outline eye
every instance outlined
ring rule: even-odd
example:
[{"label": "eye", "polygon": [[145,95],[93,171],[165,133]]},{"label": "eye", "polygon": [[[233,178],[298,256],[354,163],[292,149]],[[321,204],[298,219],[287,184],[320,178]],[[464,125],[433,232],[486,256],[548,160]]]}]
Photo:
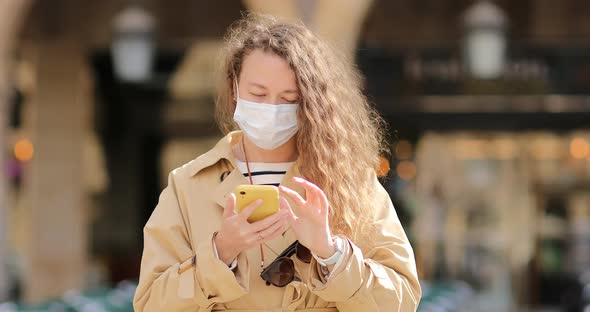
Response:
[{"label": "eye", "polygon": [[265,95],[266,94],[262,94],[250,93],[254,96],[259,97],[264,97]]}]

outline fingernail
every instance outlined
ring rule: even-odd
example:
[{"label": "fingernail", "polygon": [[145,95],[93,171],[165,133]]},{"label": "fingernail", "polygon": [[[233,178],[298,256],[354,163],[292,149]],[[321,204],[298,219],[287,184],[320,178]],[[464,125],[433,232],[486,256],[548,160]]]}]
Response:
[{"label": "fingernail", "polygon": [[294,177],[293,180],[297,182],[304,182],[305,180],[299,177]]}]

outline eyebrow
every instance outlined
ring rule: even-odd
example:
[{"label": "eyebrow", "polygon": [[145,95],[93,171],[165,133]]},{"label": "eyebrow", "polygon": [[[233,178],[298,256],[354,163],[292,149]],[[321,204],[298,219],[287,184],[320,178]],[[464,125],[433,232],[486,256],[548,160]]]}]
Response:
[{"label": "eyebrow", "polygon": [[[250,82],[249,85],[257,87],[264,89],[268,89],[263,85],[255,82]],[[298,91],[294,90],[286,90],[281,93],[298,93]]]}]

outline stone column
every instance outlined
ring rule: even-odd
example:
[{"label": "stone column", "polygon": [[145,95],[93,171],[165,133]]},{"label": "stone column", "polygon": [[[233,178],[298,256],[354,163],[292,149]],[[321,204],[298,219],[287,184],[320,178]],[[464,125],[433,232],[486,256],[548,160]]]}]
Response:
[{"label": "stone column", "polygon": [[300,12],[298,8],[297,0],[284,0],[278,1],[256,0],[243,0],[244,5],[251,11],[271,15],[293,21],[295,21],[301,18]]},{"label": "stone column", "polygon": [[365,18],[374,0],[317,0],[315,11],[311,18],[312,29],[324,38],[328,40],[345,56],[351,61],[354,61],[357,43]]},{"label": "stone column", "polygon": [[[5,140],[7,123],[7,101],[9,100],[10,80],[10,70],[12,66],[13,52],[17,34],[24,16],[28,10],[30,2],[29,0],[2,0],[0,3],[0,165],[4,169],[5,159],[4,155],[6,142]],[[6,211],[7,207],[6,202],[6,187],[5,174],[4,170],[0,170],[0,301],[7,297],[8,288],[10,287],[6,270],[5,258],[7,260],[6,235],[7,226],[5,223]]]},{"label": "stone column", "polygon": [[55,40],[37,43],[36,59],[37,85],[36,92],[32,95],[33,111],[30,123],[35,152],[26,177],[30,201],[29,238],[27,242],[27,262],[24,284],[25,300],[30,303],[37,303],[52,297],[60,296],[69,289],[83,289],[87,266],[88,235],[87,216],[87,200],[84,187],[83,152],[84,137],[90,125],[89,75],[83,48],[73,41]]},{"label": "stone column", "polygon": [[291,20],[300,20],[305,22],[307,26],[332,43],[339,51],[350,59],[354,61],[354,55],[359,34],[365,18],[374,0],[290,0],[278,1],[256,0],[243,0],[246,7],[253,11],[273,15]]}]

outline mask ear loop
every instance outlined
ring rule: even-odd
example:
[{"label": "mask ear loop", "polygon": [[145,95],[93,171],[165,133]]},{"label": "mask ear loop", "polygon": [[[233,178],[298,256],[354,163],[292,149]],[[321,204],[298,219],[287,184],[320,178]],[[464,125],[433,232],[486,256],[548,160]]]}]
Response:
[{"label": "mask ear loop", "polygon": [[239,95],[239,88],[237,80],[237,78],[234,78],[234,80],[236,88],[236,101],[240,98]]}]

